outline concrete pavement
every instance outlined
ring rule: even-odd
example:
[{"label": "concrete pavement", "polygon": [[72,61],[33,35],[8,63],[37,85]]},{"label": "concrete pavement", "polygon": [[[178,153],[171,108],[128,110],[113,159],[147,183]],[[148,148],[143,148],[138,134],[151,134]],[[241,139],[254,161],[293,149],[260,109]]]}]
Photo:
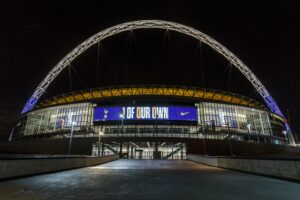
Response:
[{"label": "concrete pavement", "polygon": [[224,200],[228,199],[232,200],[237,199],[251,200],[270,199],[274,200],[279,199],[299,199],[300,195],[300,184],[264,177],[206,166],[190,161],[144,160],[119,160],[101,165],[73,170],[7,181],[0,182],[0,200],[13,199],[100,199],[128,199],[132,200],[136,199],[140,200],[145,199],[161,199],[166,200],[170,199],[174,200],[179,199],[189,200],[196,199],[220,199]]}]

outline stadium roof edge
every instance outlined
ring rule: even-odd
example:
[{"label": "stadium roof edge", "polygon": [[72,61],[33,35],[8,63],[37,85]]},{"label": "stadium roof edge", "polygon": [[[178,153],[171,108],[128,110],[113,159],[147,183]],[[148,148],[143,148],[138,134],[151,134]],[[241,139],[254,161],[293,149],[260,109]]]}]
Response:
[{"label": "stadium roof edge", "polygon": [[128,85],[130,86],[106,87],[97,88],[75,91],[58,95],[47,99],[41,102],[36,105],[34,110],[58,105],[96,100],[112,98],[118,97],[137,96],[160,96],[177,97],[181,97],[191,99],[208,100],[227,103],[256,108],[264,110],[268,110],[267,107],[258,101],[245,96],[230,92],[227,92],[213,89],[201,88],[197,87],[166,85]]}]

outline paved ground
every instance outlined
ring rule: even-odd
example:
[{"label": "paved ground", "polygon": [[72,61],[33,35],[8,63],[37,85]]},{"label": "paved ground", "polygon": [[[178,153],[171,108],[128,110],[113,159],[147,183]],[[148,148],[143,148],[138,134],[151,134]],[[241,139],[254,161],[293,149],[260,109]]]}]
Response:
[{"label": "paved ground", "polygon": [[120,160],[97,166],[56,173],[0,182],[0,200],[12,199],[16,200],[23,199],[53,199],[57,200],[64,199],[106,199],[110,200],[117,199],[123,200],[127,199],[131,200],[156,199],[171,200],[213,199],[224,200],[228,199],[249,200],[271,199],[274,200],[300,199],[300,184],[294,183],[253,175],[210,167],[202,165],[189,161],[137,160]]}]

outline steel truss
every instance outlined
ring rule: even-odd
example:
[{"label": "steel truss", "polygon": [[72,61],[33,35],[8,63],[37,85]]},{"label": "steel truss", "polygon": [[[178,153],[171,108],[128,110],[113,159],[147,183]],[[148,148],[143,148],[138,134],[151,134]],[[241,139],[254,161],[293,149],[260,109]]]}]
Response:
[{"label": "steel truss", "polygon": [[223,56],[245,76],[252,84],[256,90],[262,97],[271,111],[283,117],[284,117],[280,109],[275,101],[265,87],[255,75],[241,60],[225,47],[221,44],[209,36],[193,28],[180,24],[172,22],[167,21],[155,20],[141,20],[137,21],[134,21],[121,24],[111,27],[97,33],[86,40],[79,45],[64,57],[47,75],[42,82],[41,82],[27,102],[22,111],[24,113],[29,111],[34,108],[38,100],[42,95],[50,84],[61,72],[65,68],[77,57],[93,45],[111,36],[127,31],[138,29],[161,29],[170,30],[184,34],[192,37],[206,44]]}]

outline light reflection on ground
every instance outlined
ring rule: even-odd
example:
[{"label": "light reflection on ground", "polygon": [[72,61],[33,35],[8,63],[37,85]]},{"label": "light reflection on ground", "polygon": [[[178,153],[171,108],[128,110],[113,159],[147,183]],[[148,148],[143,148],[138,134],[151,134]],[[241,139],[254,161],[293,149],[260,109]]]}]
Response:
[{"label": "light reflection on ground", "polygon": [[283,181],[259,176],[210,167],[189,161],[147,160],[119,160],[97,166],[84,168],[14,180],[0,182],[0,200],[15,199],[13,200],[42,199],[48,200],[51,199],[110,199],[108,200],[118,199],[122,200],[127,199],[142,199],[149,200],[158,199],[169,200],[184,199],[188,200],[193,199],[231,199],[239,199],[251,200],[270,199],[274,200],[299,199],[300,191],[300,184]]}]

